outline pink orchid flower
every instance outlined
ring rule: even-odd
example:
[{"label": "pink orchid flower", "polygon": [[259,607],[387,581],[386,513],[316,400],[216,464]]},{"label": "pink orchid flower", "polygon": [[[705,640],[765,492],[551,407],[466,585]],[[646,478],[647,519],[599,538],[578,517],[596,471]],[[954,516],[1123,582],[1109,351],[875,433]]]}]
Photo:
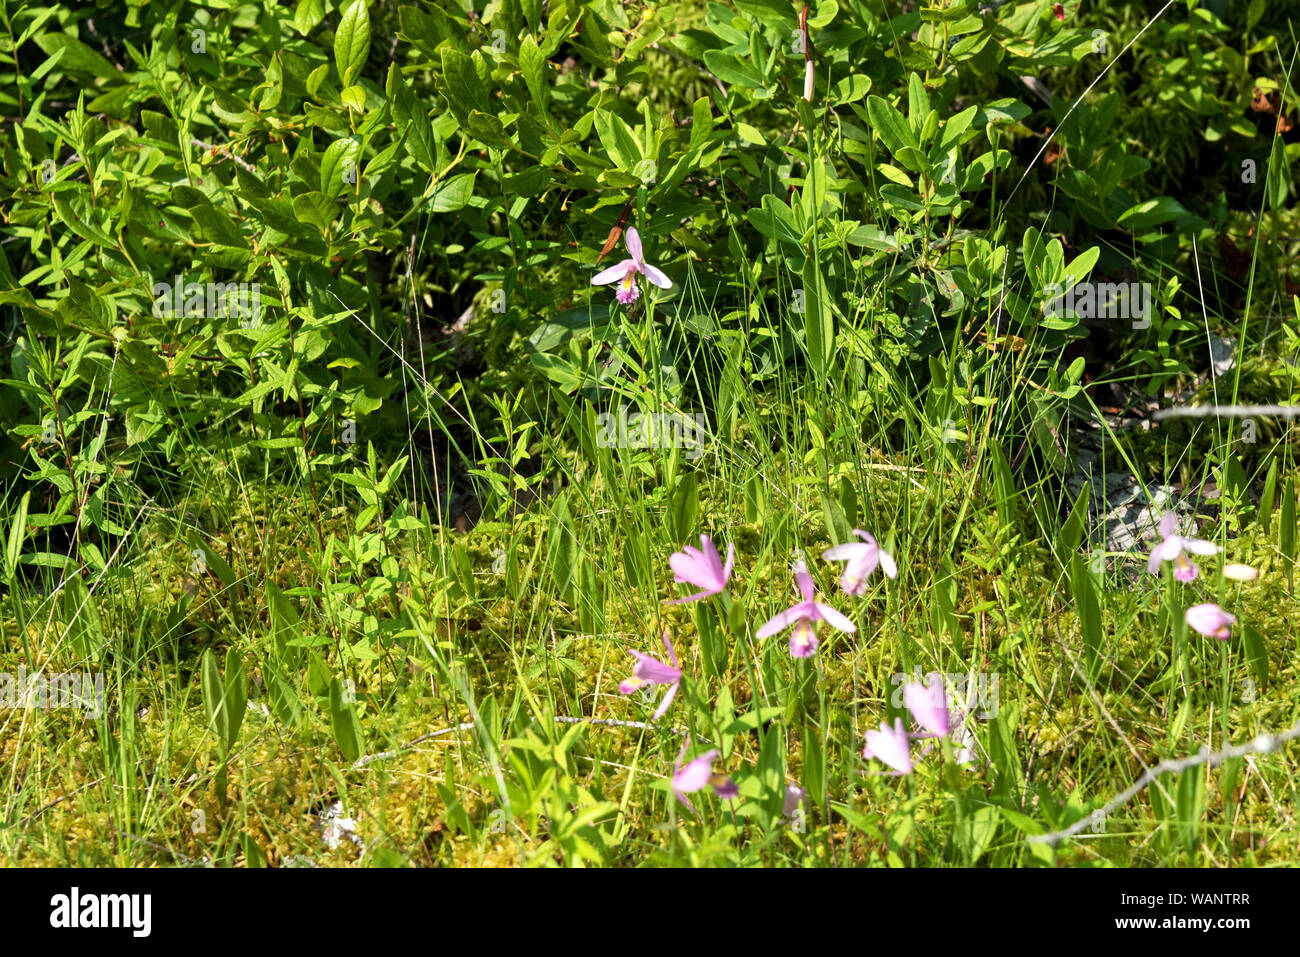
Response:
[{"label": "pink orchid flower", "polygon": [[756,637],[761,640],[794,625],[789,642],[790,654],[796,658],[806,658],[814,653],[818,645],[814,624],[822,619],[838,630],[850,633],[857,631],[854,623],[835,609],[814,601],[815,586],[804,562],[795,563],[793,571],[804,600],[776,615],[759,628]]},{"label": "pink orchid flower", "polygon": [[680,764],[687,750],[688,743],[684,743],[675,763],[671,786],[676,799],[694,813],[698,813],[685,795],[703,790],[706,787],[712,787],[719,798],[732,799],[739,795],[738,787],[726,775],[714,774],[712,768],[720,753],[718,749],[708,751],[684,765]]},{"label": "pink orchid flower", "polygon": [[1215,555],[1218,551],[1217,546],[1210,542],[1194,538],[1177,535],[1177,518],[1174,512],[1168,512],[1163,516],[1158,529],[1163,540],[1153,549],[1149,559],[1148,568],[1150,573],[1157,574],[1163,561],[1175,561],[1175,579],[1181,582],[1193,581],[1199,574],[1199,570],[1195,563],[1185,557],[1184,552],[1200,555]]},{"label": "pink orchid flower", "polygon": [[795,783],[789,782],[785,785],[782,816],[788,819],[793,818],[805,798],[805,790]]},{"label": "pink orchid flower", "polygon": [[638,661],[632,677],[626,679],[618,685],[620,693],[627,695],[647,686],[668,685],[668,690],[652,718],[655,722],[666,712],[677,694],[682,676],[668,632],[664,631],[663,639],[672,667],[645,653],[634,650],[629,651]]},{"label": "pink orchid flower", "polygon": [[913,717],[928,733],[913,735],[915,737],[942,737],[948,735],[951,729],[951,717],[947,705],[943,676],[937,672],[929,675],[928,686],[911,681],[903,686],[904,703]]},{"label": "pink orchid flower", "polygon": [[701,535],[701,550],[688,545],[683,552],[673,553],[670,558],[670,565],[678,583],[688,583],[705,589],[693,595],[665,602],[669,605],[693,601],[719,593],[725,588],[732,570],[734,561],[734,543],[729,544],[725,568],[709,536]]},{"label": "pink orchid flower", "polygon": [[1237,620],[1235,616],[1227,612],[1215,603],[1205,603],[1190,607],[1184,612],[1187,624],[1202,635],[1226,641],[1230,636],[1230,628]]},{"label": "pink orchid flower", "polygon": [[866,745],[862,756],[867,759],[875,758],[895,769],[895,774],[907,774],[912,772],[913,766],[910,750],[909,734],[904,730],[902,718],[896,718],[892,729],[883,721],[879,730],[870,730],[865,733]]},{"label": "pink orchid flower", "polygon": [[672,284],[668,277],[659,269],[645,262],[639,233],[635,227],[628,227],[624,236],[629,258],[602,271],[592,278],[591,285],[603,285],[618,282],[619,286],[615,297],[626,306],[638,298],[639,290],[636,281],[637,273],[643,274],[652,284],[665,289],[670,288]]},{"label": "pink orchid flower", "polygon": [[893,557],[882,549],[872,534],[856,528],[853,533],[864,540],[860,543],[856,542],[838,545],[823,552],[822,558],[828,561],[848,560],[840,584],[845,592],[851,595],[862,596],[866,590],[866,581],[878,565],[890,579],[897,578],[898,570]]}]

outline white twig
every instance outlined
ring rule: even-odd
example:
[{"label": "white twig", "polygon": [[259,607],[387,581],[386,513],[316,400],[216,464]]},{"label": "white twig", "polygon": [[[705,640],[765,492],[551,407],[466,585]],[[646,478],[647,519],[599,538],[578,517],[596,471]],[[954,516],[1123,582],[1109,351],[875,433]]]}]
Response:
[{"label": "white twig", "polygon": [[[1252,754],[1266,754],[1279,749],[1289,741],[1300,738],[1300,721],[1287,730],[1279,733],[1261,733],[1248,743],[1231,746],[1213,753],[1202,747],[1199,754],[1179,759],[1166,759],[1151,767],[1130,787],[1112,799],[1099,813],[1103,819],[1125,804],[1163,773],[1179,773],[1194,767],[1205,765],[1216,767],[1227,760]],[[1027,836],[1027,842],[1056,844],[1083,831],[1094,823],[1096,811],[1062,830],[1041,835]]]},{"label": "white twig", "polygon": [[360,757],[353,765],[353,770],[362,767],[374,761],[394,757],[422,742],[438,737],[462,731],[473,730],[474,726],[473,722],[464,722],[453,727],[429,733],[418,737],[398,748]]},{"label": "white twig", "polygon": [[1206,418],[1212,416],[1248,417],[1253,416],[1281,416],[1289,420],[1300,414],[1300,405],[1228,405],[1205,404],[1193,406],[1177,407],[1152,412],[1152,420],[1160,421],[1168,418],[1181,417]]}]

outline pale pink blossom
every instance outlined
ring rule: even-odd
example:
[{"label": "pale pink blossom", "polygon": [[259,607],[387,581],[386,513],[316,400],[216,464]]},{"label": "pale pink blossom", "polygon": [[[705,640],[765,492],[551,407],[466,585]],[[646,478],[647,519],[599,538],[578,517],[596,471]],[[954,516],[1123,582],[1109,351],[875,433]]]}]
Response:
[{"label": "pale pink blossom", "polygon": [[636,300],[640,293],[635,279],[639,273],[644,275],[648,281],[661,288],[671,288],[672,284],[668,277],[659,269],[645,262],[641,240],[636,227],[629,227],[624,234],[625,243],[629,254],[629,258],[602,271],[591,279],[592,285],[604,285],[616,282],[619,284],[616,294],[618,301],[626,305]]}]

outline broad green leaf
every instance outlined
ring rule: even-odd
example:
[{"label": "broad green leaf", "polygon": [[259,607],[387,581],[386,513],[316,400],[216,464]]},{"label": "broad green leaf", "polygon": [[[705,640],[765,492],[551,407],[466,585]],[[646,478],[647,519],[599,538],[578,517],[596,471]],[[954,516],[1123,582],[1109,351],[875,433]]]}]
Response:
[{"label": "broad green leaf", "polygon": [[547,62],[533,37],[529,34],[521,43],[518,57],[523,77],[533,99],[544,109],[549,99],[550,88],[546,81],[545,69]]},{"label": "broad green leaf", "polygon": [[333,202],[327,197],[318,191],[309,191],[293,198],[293,207],[294,213],[298,220],[315,226],[323,236],[329,229],[335,215],[335,207]]},{"label": "broad green leaf", "polygon": [[295,13],[294,22],[295,27],[301,34],[306,35],[319,24],[324,17],[326,12],[324,0],[299,0]]},{"label": "broad green leaf", "polygon": [[344,11],[335,35],[334,46],[335,64],[343,87],[350,87],[359,76],[369,54],[370,46],[370,22],[369,13],[364,0],[354,0]]},{"label": "broad green leaf", "polygon": [[433,213],[450,212],[462,209],[472,197],[476,173],[467,173],[453,176],[440,183],[435,187],[431,200],[431,209]]},{"label": "broad green leaf", "polygon": [[894,157],[905,167],[913,172],[921,172],[923,157],[914,133],[901,113],[889,103],[879,96],[872,95],[867,98],[867,110],[873,129]]},{"label": "broad green leaf", "polygon": [[344,137],[334,141],[326,149],[321,161],[320,174],[321,193],[332,200],[346,191],[354,191],[358,177],[357,166],[360,158],[361,146],[357,141],[349,137]]}]

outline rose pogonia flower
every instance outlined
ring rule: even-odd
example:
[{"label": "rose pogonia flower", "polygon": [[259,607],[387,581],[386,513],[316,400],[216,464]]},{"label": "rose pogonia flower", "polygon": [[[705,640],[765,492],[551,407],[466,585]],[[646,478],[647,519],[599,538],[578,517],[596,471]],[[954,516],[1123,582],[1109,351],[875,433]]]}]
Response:
[{"label": "rose pogonia flower", "polygon": [[726,775],[714,774],[712,768],[720,753],[718,749],[708,751],[684,765],[680,764],[689,744],[684,743],[675,763],[671,784],[674,795],[680,802],[694,813],[698,813],[685,795],[703,790],[706,787],[711,787],[720,798],[729,799],[737,797],[739,793],[735,784]]},{"label": "rose pogonia flower", "polygon": [[719,593],[725,588],[733,567],[734,559],[734,543],[729,544],[725,568],[709,536],[701,535],[701,550],[687,545],[683,551],[670,555],[670,563],[677,583],[688,583],[705,589],[688,597],[667,601],[668,604],[677,604],[696,600]]},{"label": "rose pogonia flower", "polygon": [[866,745],[862,756],[867,759],[875,758],[895,769],[897,774],[908,774],[913,770],[909,736],[905,730],[901,718],[896,718],[892,729],[883,721],[879,730],[868,730],[865,735]]},{"label": "rose pogonia flower", "polygon": [[668,690],[651,720],[657,720],[665,713],[677,694],[682,676],[668,632],[664,631],[663,638],[672,666],[666,664],[645,653],[634,650],[629,651],[638,661],[632,676],[619,684],[620,693],[628,695],[644,687],[663,684],[668,686]]},{"label": "rose pogonia flower", "polygon": [[1149,559],[1148,568],[1152,574],[1158,573],[1162,561],[1174,561],[1176,565],[1174,575],[1179,582],[1187,582],[1195,579],[1199,573],[1199,568],[1182,553],[1187,552],[1198,555],[1215,555],[1218,551],[1218,547],[1210,542],[1194,538],[1184,537],[1177,534],[1177,518],[1174,512],[1167,512],[1162,519],[1158,530],[1163,540],[1153,549]]},{"label": "rose pogonia flower", "polygon": [[859,596],[865,593],[867,579],[879,565],[888,577],[896,579],[898,571],[893,557],[883,550],[871,534],[857,528],[853,532],[864,541],[837,545],[823,552],[822,558],[829,561],[848,560],[840,584],[846,593]]},{"label": "rose pogonia flower", "polygon": [[815,622],[822,620],[839,630],[850,633],[857,631],[854,623],[835,609],[814,601],[815,587],[805,563],[801,561],[795,564],[793,570],[803,600],[768,620],[755,635],[760,640],[794,625],[789,642],[790,654],[796,658],[804,658],[814,654],[818,644],[815,629]]},{"label": "rose pogonia flower", "polygon": [[929,677],[928,686],[912,681],[903,686],[904,703],[913,717],[928,733],[916,735],[914,737],[940,737],[948,735],[951,729],[951,717],[947,706],[943,675],[933,672]]},{"label": "rose pogonia flower", "polygon": [[637,229],[629,226],[624,235],[625,243],[630,256],[625,260],[602,271],[591,279],[591,285],[602,285],[619,282],[616,297],[620,303],[629,304],[638,298],[639,290],[636,281],[637,273],[643,274],[652,284],[665,289],[670,288],[672,283],[662,271],[644,261],[642,244]]},{"label": "rose pogonia flower", "polygon": [[787,783],[784,793],[782,816],[790,819],[795,813],[804,799],[805,793],[804,789],[793,783]]},{"label": "rose pogonia flower", "polygon": [[1242,581],[1253,581],[1259,577],[1259,571],[1255,568],[1248,565],[1236,563],[1229,563],[1224,565],[1222,571],[1225,577],[1235,580]]},{"label": "rose pogonia flower", "polygon": [[1205,603],[1190,607],[1185,612],[1185,619],[1188,625],[1204,636],[1225,640],[1229,638],[1231,625],[1236,622],[1237,618],[1214,603]]}]

